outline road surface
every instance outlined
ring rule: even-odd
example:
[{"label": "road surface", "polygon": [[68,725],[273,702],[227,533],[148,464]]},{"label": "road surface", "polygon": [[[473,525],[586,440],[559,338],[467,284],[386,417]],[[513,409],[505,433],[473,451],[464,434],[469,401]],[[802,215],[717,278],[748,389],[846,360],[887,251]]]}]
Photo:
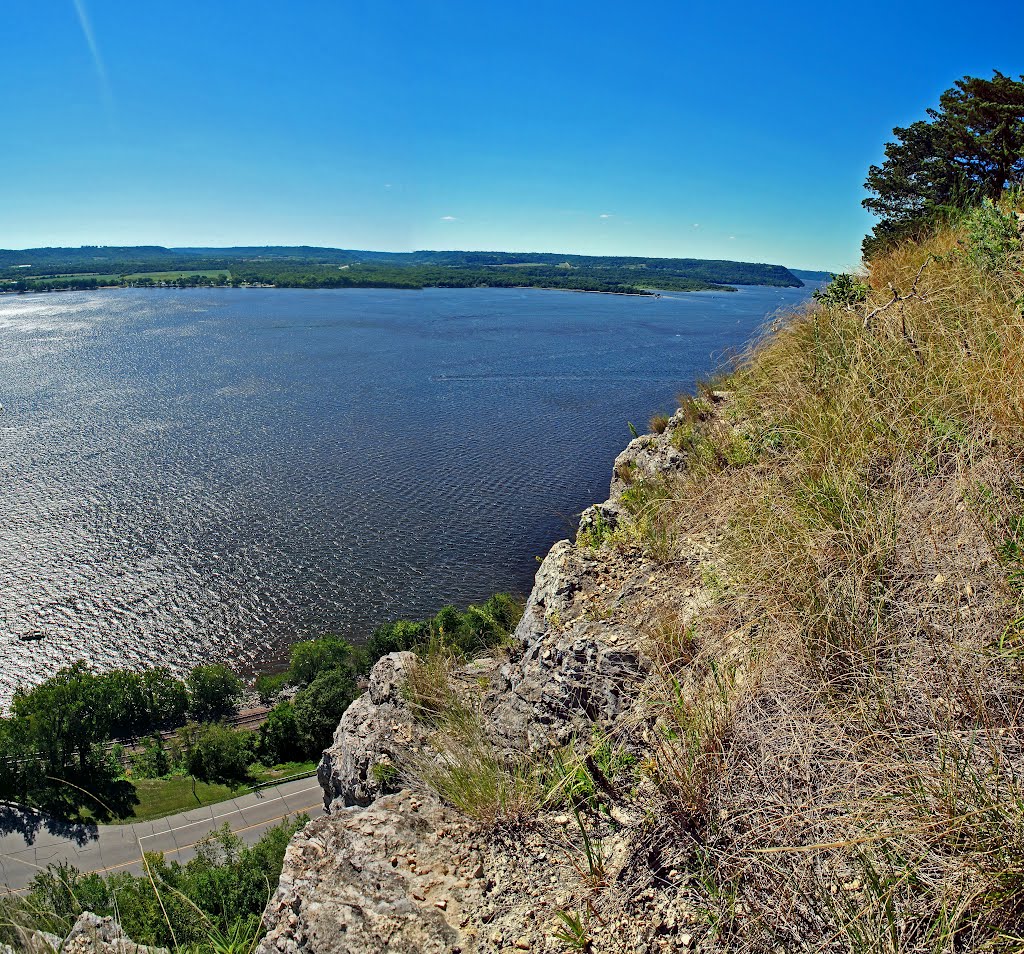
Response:
[{"label": "road surface", "polygon": [[142,871],[142,852],[162,852],[170,859],[185,861],[195,855],[195,846],[205,835],[226,823],[247,844],[254,844],[269,827],[279,823],[285,816],[306,813],[315,818],[323,812],[322,791],[315,776],[268,788],[223,802],[149,822],[111,826],[70,824],[12,806],[0,805],[0,890],[19,892],[26,887],[36,872],[51,864],[67,862],[85,872]]}]

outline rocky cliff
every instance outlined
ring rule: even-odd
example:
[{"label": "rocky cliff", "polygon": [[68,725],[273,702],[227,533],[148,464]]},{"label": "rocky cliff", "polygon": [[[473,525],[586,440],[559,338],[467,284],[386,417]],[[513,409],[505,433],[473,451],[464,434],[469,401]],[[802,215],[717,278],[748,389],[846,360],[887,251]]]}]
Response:
[{"label": "rocky cliff", "polygon": [[[435,728],[414,715],[402,691],[416,658],[410,653],[394,653],[380,660],[371,673],[369,690],[348,709],[318,770],[330,814],[309,824],[290,844],[277,894],[267,908],[262,952],[478,951],[563,949],[550,935],[558,913],[576,905],[581,888],[578,853],[581,829],[565,804],[534,806],[530,818],[515,825],[481,825],[445,806],[409,769],[421,760]],[[471,698],[486,739],[504,761],[537,764],[598,732],[634,749],[649,727],[642,688],[652,672],[644,641],[662,606],[686,607],[702,599],[691,575],[663,567],[634,552],[558,542],[544,559],[512,643],[494,658],[474,661],[452,673],[459,693]],[[636,857],[635,839],[650,834],[627,803],[610,795],[601,841],[603,879],[620,882],[630,904],[651,910],[663,906],[656,867],[645,872],[624,870]],[[686,458],[672,445],[672,431],[685,423],[680,412],[662,434],[636,438],[617,459],[610,500],[583,513],[581,528],[611,530],[623,516],[621,494],[630,485],[621,475],[653,477],[682,469]],[[633,909],[620,928],[639,947],[683,922],[671,912],[645,920]],[[714,537],[697,535],[691,543],[691,561],[696,568],[712,556]]]},{"label": "rocky cliff", "polygon": [[262,952],[566,951],[857,952],[1024,951],[1024,361],[1024,249],[1016,210],[989,204],[951,227],[875,259],[863,282],[836,282],[820,303],[778,325],[726,380],[728,389],[687,399],[661,432],[635,439],[616,461],[609,500],[584,512],[576,540],[557,543],[542,563],[515,638],[490,658],[459,665],[442,653],[387,656],[373,672],[368,693],[346,713],[319,769],[329,813],[296,836],[287,853],[280,888],[266,909]]}]

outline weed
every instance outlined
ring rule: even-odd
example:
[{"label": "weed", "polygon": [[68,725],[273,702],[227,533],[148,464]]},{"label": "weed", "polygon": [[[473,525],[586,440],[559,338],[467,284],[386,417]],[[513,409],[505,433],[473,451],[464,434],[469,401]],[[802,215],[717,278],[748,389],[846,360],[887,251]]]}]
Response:
[{"label": "weed", "polygon": [[588,547],[595,550],[600,548],[603,543],[611,538],[615,528],[605,517],[602,511],[598,508],[594,507],[585,512],[581,521],[576,537],[577,546]]},{"label": "weed", "polygon": [[651,432],[655,434],[663,434],[665,431],[670,421],[670,417],[666,414],[662,413],[655,413],[650,419],[649,424]]},{"label": "weed", "polygon": [[564,910],[560,910],[554,913],[561,926],[553,930],[551,935],[555,940],[560,941],[572,950],[586,953],[592,950],[592,942],[585,921],[585,915],[579,912],[572,912]]},{"label": "weed", "polygon": [[381,788],[386,790],[393,789],[396,785],[400,777],[400,772],[397,767],[390,762],[382,761],[374,764],[371,769],[371,775],[374,780]]}]

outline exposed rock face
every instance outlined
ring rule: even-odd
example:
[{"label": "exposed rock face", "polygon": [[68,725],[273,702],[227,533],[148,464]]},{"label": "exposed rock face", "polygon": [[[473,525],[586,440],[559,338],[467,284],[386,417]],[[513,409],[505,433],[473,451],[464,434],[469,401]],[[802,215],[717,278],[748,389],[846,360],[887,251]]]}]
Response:
[{"label": "exposed rock face", "polygon": [[593,612],[600,586],[593,571],[600,565],[590,554],[565,541],[557,542],[541,565],[523,617],[514,635],[515,657],[501,668],[501,680],[492,691],[488,724],[493,734],[511,746],[537,751],[567,743],[574,734],[587,734],[592,723],[608,724],[620,716],[626,703],[628,687],[634,687],[645,672],[645,662],[631,646],[635,642],[633,629],[615,623],[588,618],[604,611]]},{"label": "exposed rock face", "polygon": [[376,950],[398,954],[436,954],[477,951],[475,937],[462,929],[469,922],[468,912],[480,906],[484,883],[479,853],[470,846],[473,838],[467,823],[435,801],[404,792],[380,798],[368,808],[341,809],[306,826],[289,844],[279,888],[268,907],[264,920],[272,927],[259,948],[260,954],[295,954],[311,950],[324,954],[359,954]]},{"label": "exposed rock face", "polygon": [[[576,903],[568,889],[580,876],[569,855],[557,865],[549,853],[550,839],[563,843],[571,818],[546,823],[555,835],[521,834],[522,843],[488,842],[465,820],[430,797],[411,793],[385,794],[377,763],[403,764],[408,753],[425,750],[429,731],[413,719],[401,695],[414,655],[396,652],[380,660],[371,672],[369,690],[347,710],[317,770],[331,814],[306,826],[289,846],[280,886],[264,915],[268,932],[260,954],[542,950],[549,946],[552,912]],[[508,752],[544,755],[576,738],[589,739],[595,726],[605,730],[642,720],[632,718],[649,665],[641,647],[652,606],[669,594],[677,606],[687,603],[685,567],[670,570],[609,548],[596,550],[561,540],[542,562],[522,619],[505,654],[494,660],[469,664],[456,678],[472,691],[486,736]],[[630,480],[613,479],[611,500],[587,511],[581,525],[599,519],[612,528],[622,516],[617,499],[628,482],[681,469],[686,461],[667,435],[638,437],[618,458]]]},{"label": "exposed rock face", "polygon": [[411,652],[390,653],[378,661],[371,671],[368,691],[352,703],[341,720],[331,746],[324,752],[318,768],[318,778],[324,790],[325,807],[338,806],[367,805],[384,792],[381,777],[374,774],[374,766],[383,763],[393,765],[400,761],[400,754],[420,739],[422,732],[413,719],[401,696],[401,689],[416,658]]},{"label": "exposed rock face", "polygon": [[675,447],[670,438],[672,431],[683,423],[678,413],[670,422],[664,435],[647,434],[637,437],[616,457],[610,488],[611,497],[609,504],[614,507],[614,503],[626,488],[640,480],[654,478],[667,473],[684,471],[686,467],[687,455]]},{"label": "exposed rock face", "polygon": [[32,932],[25,937],[24,949],[35,954],[50,954],[58,951],[62,954],[168,954],[165,948],[148,947],[136,944],[127,937],[118,923],[109,917],[100,917],[90,912],[83,912],[65,939],[41,932]]}]

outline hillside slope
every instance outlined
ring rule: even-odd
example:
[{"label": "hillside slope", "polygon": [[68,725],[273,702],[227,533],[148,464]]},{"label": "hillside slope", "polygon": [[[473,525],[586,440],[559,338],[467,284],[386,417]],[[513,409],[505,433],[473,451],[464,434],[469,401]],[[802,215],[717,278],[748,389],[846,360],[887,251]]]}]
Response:
[{"label": "hillside slope", "polygon": [[733,372],[709,385],[619,455],[608,501],[585,512],[575,544],[563,540],[543,561],[522,622],[503,655],[467,663],[436,649],[424,658],[393,653],[374,668],[368,693],[348,710],[319,770],[331,811],[292,839],[279,889],[265,913],[262,952],[479,951],[1024,951],[1024,613],[1024,339],[1022,257],[1016,210],[986,207],[924,242],[905,244],[872,263],[866,283],[838,282],[822,302],[779,323]]}]

